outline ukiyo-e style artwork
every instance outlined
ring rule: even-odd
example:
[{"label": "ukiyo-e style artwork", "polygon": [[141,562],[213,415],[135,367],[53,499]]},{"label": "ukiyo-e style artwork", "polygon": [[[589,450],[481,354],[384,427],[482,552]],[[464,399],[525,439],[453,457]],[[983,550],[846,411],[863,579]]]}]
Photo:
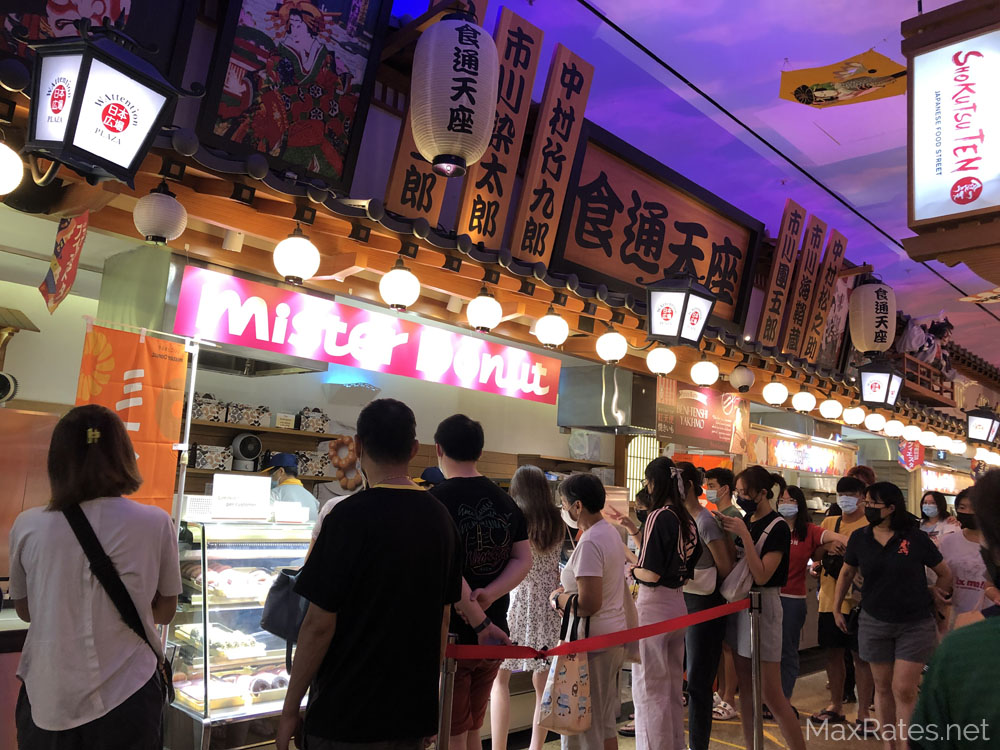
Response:
[{"label": "ukiyo-e style artwork", "polygon": [[202,110],[201,137],[207,142],[233,153],[260,153],[268,156],[272,167],[283,167],[302,177],[309,175],[321,177],[336,188],[346,188],[350,183],[381,46],[389,4],[380,0],[237,0],[232,3],[219,42],[220,58],[210,77],[209,96]]}]

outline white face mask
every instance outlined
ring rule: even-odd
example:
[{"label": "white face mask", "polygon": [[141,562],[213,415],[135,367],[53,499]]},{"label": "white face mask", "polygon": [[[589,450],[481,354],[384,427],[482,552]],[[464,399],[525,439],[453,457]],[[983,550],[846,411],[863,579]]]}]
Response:
[{"label": "white face mask", "polygon": [[566,525],[573,529],[578,529],[578,522],[574,520],[566,509],[561,509],[561,514],[562,518]]},{"label": "white face mask", "polygon": [[838,496],[838,504],[844,514],[849,514],[855,512],[857,509],[859,501],[857,497],[848,495],[841,496]]},{"label": "white face mask", "polygon": [[704,497],[707,502],[717,503],[718,490],[710,489],[706,489],[704,492]]}]

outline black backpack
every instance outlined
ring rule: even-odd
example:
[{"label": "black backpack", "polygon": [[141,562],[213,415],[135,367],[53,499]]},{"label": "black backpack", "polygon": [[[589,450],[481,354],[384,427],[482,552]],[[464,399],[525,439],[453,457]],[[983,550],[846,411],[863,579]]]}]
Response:
[{"label": "black backpack", "polygon": [[282,569],[274,580],[266,598],[261,619],[261,628],[266,631],[286,641],[286,669],[290,674],[292,665],[292,649],[295,644],[308,607],[308,601],[293,590],[300,571],[293,569]]},{"label": "black backpack", "polygon": [[[821,566],[824,574],[829,576],[836,580],[839,576],[844,564],[844,556],[830,553],[825,553],[821,561]],[[839,516],[836,522],[834,532],[839,533],[842,523],[843,517]]]}]

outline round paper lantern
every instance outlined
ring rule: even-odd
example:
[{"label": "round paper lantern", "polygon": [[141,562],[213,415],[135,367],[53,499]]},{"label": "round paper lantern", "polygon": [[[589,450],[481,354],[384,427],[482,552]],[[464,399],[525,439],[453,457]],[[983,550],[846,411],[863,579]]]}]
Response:
[{"label": "round paper lantern", "polygon": [[866,429],[872,432],[880,432],[886,426],[887,422],[884,416],[878,413],[871,413],[865,417],[864,422]]},{"label": "round paper lantern", "polygon": [[957,455],[963,455],[966,451],[968,447],[966,442],[959,439],[951,439],[951,446],[947,450],[951,453]]},{"label": "round paper lantern", "polygon": [[554,348],[563,344],[569,336],[569,326],[567,321],[556,313],[551,305],[545,315],[536,321],[534,333],[539,342],[546,348]]},{"label": "round paper lantern", "polygon": [[136,202],[133,212],[133,220],[137,229],[147,242],[162,244],[175,239],[183,233],[187,225],[188,215],[185,208],[168,188],[165,182],[161,182],[159,186]]},{"label": "round paper lantern", "polygon": [[729,378],[730,382],[740,393],[744,393],[748,392],[755,382],[755,376],[753,371],[743,365],[739,365],[734,369]]},{"label": "round paper lantern", "polygon": [[894,419],[888,421],[883,429],[885,436],[892,438],[897,438],[902,436],[905,428],[904,422]]},{"label": "round paper lantern", "polygon": [[692,366],[690,373],[692,381],[699,386],[709,386],[714,384],[718,379],[720,374],[718,366],[713,362],[704,358]]},{"label": "round paper lantern", "polygon": [[822,417],[830,420],[839,418],[843,412],[843,407],[841,403],[835,399],[829,398],[820,403],[819,410]]},{"label": "round paper lantern", "polygon": [[18,154],[5,143],[0,140],[0,195],[5,195],[11,192],[17,188],[23,178],[24,164]]},{"label": "round paper lantern", "polygon": [[966,448],[962,455],[963,457],[968,459],[972,459],[976,457],[977,447],[973,445],[966,444]]},{"label": "round paper lantern", "polygon": [[414,52],[411,83],[410,114],[413,137],[418,151],[433,167],[434,171],[447,177],[458,177],[464,175],[468,167],[479,161],[487,149],[493,131],[499,78],[499,67],[497,49],[491,36],[467,15],[458,13],[448,15],[422,32]]},{"label": "round paper lantern", "polygon": [[394,268],[384,275],[379,283],[379,293],[383,300],[394,310],[401,311],[414,304],[419,297],[421,289],[419,280],[405,265],[401,259],[397,259]]},{"label": "round paper lantern", "polygon": [[289,283],[299,285],[316,274],[320,264],[320,254],[317,247],[304,234],[298,225],[290,235],[276,246],[273,255],[273,264],[280,275]]},{"label": "round paper lantern", "polygon": [[482,287],[478,296],[470,301],[467,307],[467,318],[470,325],[479,332],[485,333],[499,325],[503,316],[501,304],[487,291],[486,286]]},{"label": "round paper lantern", "polygon": [[849,318],[851,338],[854,348],[863,353],[880,352],[888,350],[894,341],[896,322],[896,301],[893,289],[884,283],[872,280],[857,287],[851,293],[849,305]]},{"label": "round paper lantern", "polygon": [[788,390],[785,385],[772,378],[771,382],[764,386],[762,393],[764,399],[769,405],[778,406],[784,403],[788,396]]},{"label": "round paper lantern", "polygon": [[816,405],[817,399],[813,394],[803,389],[792,396],[792,406],[796,411],[804,413],[810,412]]},{"label": "round paper lantern", "polygon": [[935,445],[938,436],[932,431],[926,430],[921,432],[918,442],[925,447],[932,447]]},{"label": "round paper lantern", "polygon": [[623,335],[613,330],[609,330],[597,339],[596,344],[596,350],[599,357],[608,364],[613,364],[624,358],[627,353],[628,347],[628,343]]},{"label": "round paper lantern", "polygon": [[666,375],[673,371],[676,365],[677,359],[675,354],[669,348],[663,347],[658,347],[648,352],[646,359],[647,368],[653,373],[659,375]]},{"label": "round paper lantern", "polygon": [[912,442],[920,441],[919,440],[922,430],[918,425],[907,425],[904,429],[902,435],[903,439]]},{"label": "round paper lantern", "polygon": [[950,451],[952,444],[952,439],[946,435],[941,435],[937,437],[934,446],[935,449],[941,451]]},{"label": "round paper lantern", "polygon": [[842,416],[844,422],[849,425],[854,426],[860,425],[864,422],[866,415],[865,410],[859,406],[844,409]]}]

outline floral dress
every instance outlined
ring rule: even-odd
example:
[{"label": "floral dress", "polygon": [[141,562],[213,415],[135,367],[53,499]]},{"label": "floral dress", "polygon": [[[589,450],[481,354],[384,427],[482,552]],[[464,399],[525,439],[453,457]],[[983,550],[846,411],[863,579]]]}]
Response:
[{"label": "floral dress", "polygon": [[[561,548],[558,544],[548,551],[542,553],[532,549],[533,561],[528,575],[517,588],[512,591],[508,612],[508,620],[511,640],[517,644],[539,649],[558,645],[561,623],[561,616],[551,608],[547,597],[559,586],[559,567]],[[500,668],[511,671],[535,671],[549,669],[549,659],[507,659],[502,664]]]}]

